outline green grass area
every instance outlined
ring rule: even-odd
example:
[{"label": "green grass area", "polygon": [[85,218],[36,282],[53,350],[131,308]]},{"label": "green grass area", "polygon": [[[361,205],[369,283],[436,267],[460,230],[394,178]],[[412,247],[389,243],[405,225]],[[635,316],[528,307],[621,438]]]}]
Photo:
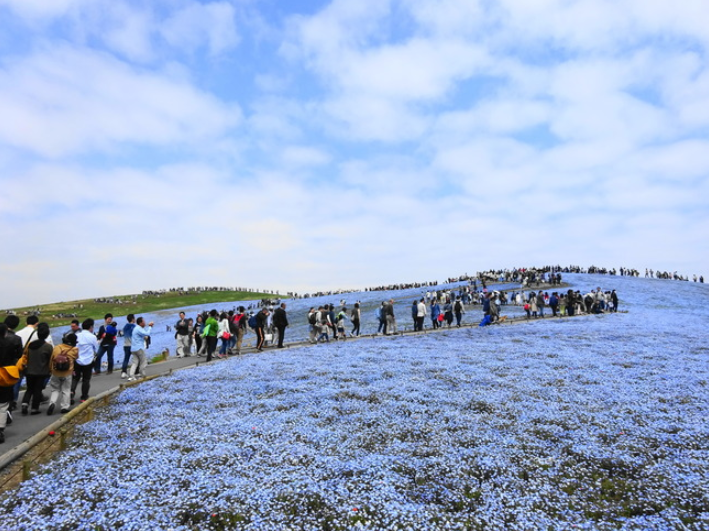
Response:
[{"label": "green grass area", "polygon": [[[156,295],[131,295],[107,297],[105,299],[121,300],[121,303],[111,303],[97,302],[93,299],[89,299],[40,305],[41,312],[40,321],[46,322],[53,327],[68,325],[74,317],[53,317],[58,314],[75,314],[80,321],[90,317],[96,320],[102,320],[105,313],[111,313],[115,316],[122,316],[131,313],[136,315],[185,306],[200,305],[208,306],[214,304],[236,301],[270,299],[279,297],[279,295],[256,292],[234,291],[205,291],[201,292],[169,292]],[[24,324],[24,316],[37,309],[37,306],[13,309]]]}]

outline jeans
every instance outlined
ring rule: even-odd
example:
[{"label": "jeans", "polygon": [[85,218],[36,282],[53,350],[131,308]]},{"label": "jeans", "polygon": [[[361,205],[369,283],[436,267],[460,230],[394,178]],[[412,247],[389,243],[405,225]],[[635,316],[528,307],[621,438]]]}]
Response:
[{"label": "jeans", "polygon": [[131,357],[131,347],[129,344],[128,346],[124,346],[124,357],[122,363],[122,371],[123,373],[127,373]]},{"label": "jeans", "polygon": [[107,355],[108,364],[107,368],[107,372],[112,372],[114,364],[114,352],[115,344],[108,345],[100,345],[96,355],[96,358],[94,364],[94,369],[96,373],[101,373],[101,363],[103,355],[105,352]]},{"label": "jeans", "polygon": [[230,339],[227,339],[221,338],[221,343],[219,351],[219,354],[222,355],[226,354],[227,350],[229,347]]}]

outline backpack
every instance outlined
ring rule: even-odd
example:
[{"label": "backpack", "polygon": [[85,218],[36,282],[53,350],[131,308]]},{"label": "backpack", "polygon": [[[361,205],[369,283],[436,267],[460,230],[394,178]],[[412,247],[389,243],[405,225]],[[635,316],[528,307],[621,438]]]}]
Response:
[{"label": "backpack", "polygon": [[236,335],[238,330],[239,322],[239,314],[233,316],[231,320],[229,322],[229,330],[232,335]]},{"label": "backpack", "polygon": [[455,306],[455,310],[456,312],[460,312],[462,311],[462,307],[461,302],[457,301],[456,300]]},{"label": "backpack", "polygon": [[248,325],[253,329],[255,329],[257,326],[257,321],[256,316],[254,313],[248,320]]},{"label": "backpack", "polygon": [[316,317],[317,313],[315,312],[313,312],[308,315],[308,320],[309,324],[314,325],[316,324]]},{"label": "backpack", "polygon": [[63,352],[56,355],[53,360],[53,370],[60,372],[67,371],[71,368],[71,359]]}]

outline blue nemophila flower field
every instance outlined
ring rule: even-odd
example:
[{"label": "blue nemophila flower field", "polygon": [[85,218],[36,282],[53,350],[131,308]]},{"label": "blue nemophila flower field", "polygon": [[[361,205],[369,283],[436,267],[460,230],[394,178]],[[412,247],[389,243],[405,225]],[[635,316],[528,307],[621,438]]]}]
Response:
[{"label": "blue nemophila flower field", "polygon": [[569,279],[583,291],[599,286],[619,290],[622,313],[448,331],[423,336],[367,339],[250,355],[185,371],[126,390],[93,421],[81,427],[71,447],[0,503],[1,522],[13,522],[13,529],[72,529],[414,530],[427,529],[566,530],[570,529],[697,530],[709,527],[709,350],[707,346],[708,286],[683,282],[576,275]]}]

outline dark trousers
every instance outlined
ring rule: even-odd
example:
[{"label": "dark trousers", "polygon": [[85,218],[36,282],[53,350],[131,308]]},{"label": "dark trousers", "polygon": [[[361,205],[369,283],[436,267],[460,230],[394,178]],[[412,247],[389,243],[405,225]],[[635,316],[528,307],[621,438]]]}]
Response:
[{"label": "dark trousers", "polygon": [[96,355],[96,358],[94,364],[94,369],[96,373],[101,373],[101,365],[103,354],[106,353],[108,362],[107,372],[112,372],[114,364],[114,355],[115,343],[110,345],[100,345]]},{"label": "dark trousers", "polygon": [[455,312],[456,325],[459,327],[461,326],[462,314],[461,312]]},{"label": "dark trousers", "polygon": [[360,334],[360,322],[359,320],[355,320],[354,322],[353,320],[353,328],[351,334],[353,336],[359,336]]},{"label": "dark trousers", "polygon": [[384,319],[380,319],[379,322],[379,327],[377,333],[379,333],[383,331],[384,334],[386,334],[386,320]]},{"label": "dark trousers", "polygon": [[72,379],[71,390],[72,397],[73,397],[80,381],[82,382],[82,386],[80,400],[87,400],[90,388],[90,382],[93,368],[93,364],[85,365],[81,365],[75,362],[74,369],[74,374]]},{"label": "dark trousers", "polygon": [[255,330],[257,337],[257,344],[256,346],[258,350],[262,349],[265,339],[264,329],[261,327],[257,327]]},{"label": "dark trousers", "polygon": [[215,336],[205,336],[206,344],[207,356],[206,360],[207,362],[211,361],[212,357],[216,351],[218,338]]},{"label": "dark trousers", "polygon": [[278,342],[277,346],[280,348],[284,347],[283,346],[284,337],[285,333],[285,327],[279,327],[277,328],[278,334]]},{"label": "dark trousers", "polygon": [[26,375],[26,390],[22,402],[24,404],[29,404],[31,399],[31,410],[38,410],[41,402],[43,388],[47,377],[43,375],[38,376],[34,375]]},{"label": "dark trousers", "polygon": [[131,346],[124,346],[124,357],[122,363],[122,371],[123,373],[127,373],[129,364],[131,359]]}]

